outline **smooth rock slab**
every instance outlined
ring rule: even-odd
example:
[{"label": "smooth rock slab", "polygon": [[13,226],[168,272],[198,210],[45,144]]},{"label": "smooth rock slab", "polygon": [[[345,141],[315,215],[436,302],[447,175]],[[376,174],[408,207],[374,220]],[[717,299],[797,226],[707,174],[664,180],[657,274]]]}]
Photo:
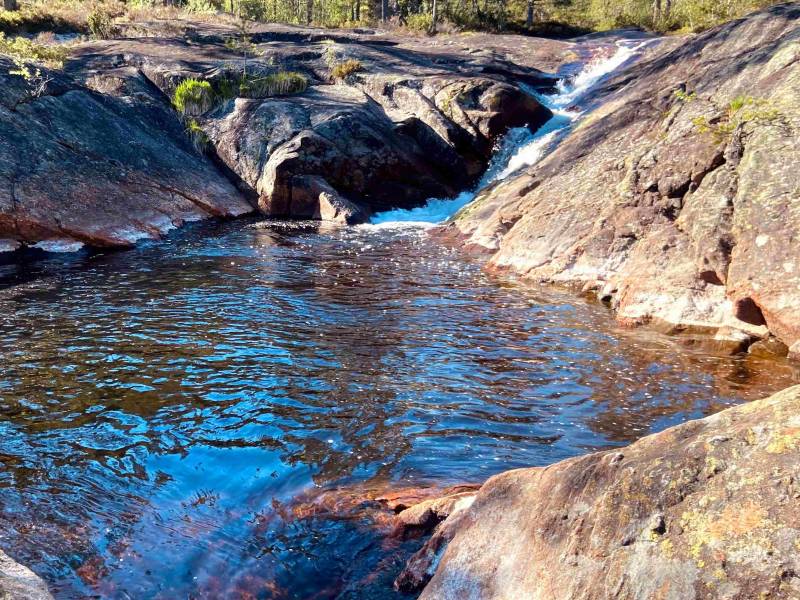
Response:
[{"label": "smooth rock slab", "polygon": [[163,99],[135,70],[123,70],[113,93],[100,93],[85,87],[68,75],[56,73],[45,94],[34,99],[28,95],[22,78],[8,74],[12,63],[0,57],[0,234],[6,247],[13,244],[37,244],[45,250],[66,251],[80,248],[82,244],[98,247],[130,246],[144,238],[158,238],[183,223],[216,216],[236,216],[254,209],[215,167],[193,149],[179,120]]},{"label": "smooth rock slab", "polygon": [[766,399],[735,407],[701,420],[689,422],[642,439],[628,447],[565,460],[549,467],[513,470],[491,478],[481,487],[470,507],[449,515],[397,579],[403,589],[425,586],[422,600],[491,600],[524,598],[532,600],[670,599],[721,598],[800,598],[800,385]]},{"label": "smooth rock slab", "polygon": [[[565,285],[596,294],[616,310],[621,322],[628,325],[658,324],[660,328],[707,333],[739,331],[755,340],[772,333],[791,349],[800,339],[800,213],[797,209],[800,186],[800,105],[796,100],[800,82],[800,5],[787,2],[683,40],[670,37],[653,46],[638,63],[611,78],[595,92],[593,107],[552,154],[530,169],[481,193],[475,203],[462,212],[453,228],[465,235],[467,244],[483,246],[491,252],[491,267],[514,270],[529,279]],[[744,104],[735,118],[729,117],[737,101]]]},{"label": "smooth rock slab", "polygon": [[44,581],[32,571],[26,567],[16,562],[0,550],[0,600],[53,600],[52,596],[49,592]]}]

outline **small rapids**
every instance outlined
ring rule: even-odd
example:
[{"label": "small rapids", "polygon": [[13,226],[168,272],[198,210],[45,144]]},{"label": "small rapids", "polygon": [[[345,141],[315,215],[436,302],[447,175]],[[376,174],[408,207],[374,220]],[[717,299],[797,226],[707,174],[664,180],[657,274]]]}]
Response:
[{"label": "small rapids", "polygon": [[512,129],[504,136],[485,173],[474,189],[463,192],[454,198],[430,199],[425,205],[411,209],[398,209],[375,214],[367,227],[393,228],[400,227],[430,227],[445,221],[471,202],[480,190],[497,181],[503,180],[520,169],[534,165],[544,158],[580,117],[579,102],[597,83],[635,57],[647,42],[623,40],[616,43],[617,49],[613,55],[591,61],[575,74],[568,74],[558,81],[556,94],[540,95],[531,90],[527,90],[552,111],[554,117],[534,133],[524,127]]}]

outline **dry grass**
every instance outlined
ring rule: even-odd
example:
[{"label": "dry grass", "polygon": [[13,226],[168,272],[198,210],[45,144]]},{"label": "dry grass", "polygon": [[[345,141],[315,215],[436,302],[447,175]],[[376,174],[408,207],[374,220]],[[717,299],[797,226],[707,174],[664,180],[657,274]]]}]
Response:
[{"label": "dry grass", "polygon": [[58,68],[62,67],[67,57],[68,49],[63,46],[55,45],[46,45],[38,43],[22,36],[8,37],[0,31],[0,54],[6,55],[21,63],[32,62],[40,64],[50,68]]},{"label": "dry grass", "polygon": [[331,69],[331,78],[335,80],[346,80],[355,73],[363,70],[362,64],[359,60],[353,59],[349,59],[334,65]]},{"label": "dry grass", "polygon": [[28,2],[21,2],[19,11],[6,11],[0,10],[0,31],[7,33],[35,33],[45,31],[60,33],[76,32],[81,33],[89,33],[88,24],[89,16],[94,12],[100,11],[113,17],[124,14],[126,5],[116,0],[107,0],[93,3],[81,2],[74,0],[55,0],[49,1],[35,0]]}]

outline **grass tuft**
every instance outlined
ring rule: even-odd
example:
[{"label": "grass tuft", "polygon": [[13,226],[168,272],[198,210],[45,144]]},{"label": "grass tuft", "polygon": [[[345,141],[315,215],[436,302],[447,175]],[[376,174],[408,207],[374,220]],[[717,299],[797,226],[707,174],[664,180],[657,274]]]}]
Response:
[{"label": "grass tuft", "polygon": [[308,78],[300,73],[290,71],[280,71],[275,73],[265,74],[246,74],[236,73],[220,79],[216,84],[219,98],[228,99],[237,97],[254,98],[263,98],[275,96],[298,94],[304,92],[308,87]]},{"label": "grass tuft", "polygon": [[113,37],[114,32],[113,19],[110,13],[101,8],[97,8],[90,13],[87,18],[87,26],[92,36],[96,39],[108,39]]},{"label": "grass tuft", "polygon": [[288,71],[281,71],[276,73],[270,74],[264,76],[252,75],[245,78],[240,82],[239,89],[241,97],[254,98],[262,98],[274,96],[287,95],[295,94],[304,92],[308,86],[308,81],[306,77],[300,73]]},{"label": "grass tuft", "polygon": [[183,81],[178,85],[173,95],[172,103],[176,110],[184,115],[198,116],[210,110],[214,105],[214,92],[209,82],[191,78]]},{"label": "grass tuft", "polygon": [[198,152],[203,153],[209,147],[210,141],[207,135],[198,122],[198,121],[192,118],[186,122],[186,132],[190,139],[194,147]]},{"label": "grass tuft", "polygon": [[355,73],[363,70],[362,64],[359,60],[353,59],[349,59],[334,65],[331,69],[331,77],[335,80],[346,80]]}]

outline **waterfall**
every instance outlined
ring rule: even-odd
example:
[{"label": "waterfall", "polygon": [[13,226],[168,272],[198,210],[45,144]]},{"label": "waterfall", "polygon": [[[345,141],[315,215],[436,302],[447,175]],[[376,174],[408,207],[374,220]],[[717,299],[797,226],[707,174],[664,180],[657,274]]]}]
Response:
[{"label": "waterfall", "polygon": [[626,40],[616,42],[616,51],[612,56],[588,62],[575,76],[565,77],[558,82],[556,92],[551,95],[541,95],[526,89],[553,112],[553,117],[533,134],[525,127],[511,129],[503,138],[486,171],[474,189],[463,192],[454,198],[430,198],[425,205],[411,209],[398,209],[374,214],[368,227],[394,228],[399,227],[430,227],[445,221],[473,200],[478,192],[490,184],[506,178],[523,167],[534,165],[547,155],[557,141],[567,133],[575,121],[581,116],[581,112],[573,108],[598,82],[631,59],[648,42]]}]

